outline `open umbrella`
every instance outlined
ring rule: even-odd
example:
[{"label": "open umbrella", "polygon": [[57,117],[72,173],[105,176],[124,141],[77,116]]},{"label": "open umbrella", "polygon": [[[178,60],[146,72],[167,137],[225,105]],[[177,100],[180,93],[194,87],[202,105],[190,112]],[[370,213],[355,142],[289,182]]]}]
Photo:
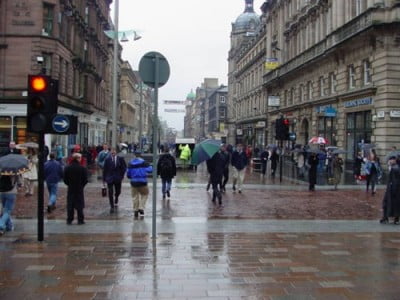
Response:
[{"label": "open umbrella", "polygon": [[344,154],[349,152],[343,149],[336,149],[331,152],[334,154]]},{"label": "open umbrella", "polygon": [[308,143],[311,144],[327,144],[329,143],[328,140],[323,137],[317,137],[315,136],[310,139]]},{"label": "open umbrella", "polygon": [[29,170],[28,165],[28,159],[23,156],[24,155],[16,154],[9,154],[0,158],[0,174],[3,175],[18,175],[28,171]]},{"label": "open umbrella", "polygon": [[192,156],[192,164],[196,164],[197,165],[204,161],[205,161],[212,158],[214,154],[218,152],[221,146],[221,141],[217,140],[209,139],[203,141],[196,145],[193,151]]},{"label": "open umbrella", "polygon": [[322,154],[326,154],[325,152],[319,149],[307,149],[306,152],[309,153]]},{"label": "open umbrella", "polygon": [[39,148],[39,147],[38,143],[32,142],[27,142],[25,143],[16,145],[18,146],[16,147],[23,148]]},{"label": "open umbrella", "polygon": [[400,157],[400,151],[393,151],[389,152],[386,156],[385,159],[387,161],[392,157],[396,157],[396,159],[399,155]]}]

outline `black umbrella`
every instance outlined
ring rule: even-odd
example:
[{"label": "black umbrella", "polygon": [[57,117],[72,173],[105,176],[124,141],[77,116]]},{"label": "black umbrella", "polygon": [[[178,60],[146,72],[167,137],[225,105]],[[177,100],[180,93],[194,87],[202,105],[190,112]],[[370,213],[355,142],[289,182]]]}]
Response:
[{"label": "black umbrella", "polygon": [[341,154],[348,153],[348,151],[341,149],[336,149],[331,152],[334,154]]},{"label": "black umbrella", "polygon": [[9,154],[0,158],[0,174],[3,175],[18,175],[28,171],[29,170],[28,163],[28,159],[23,156],[24,155],[16,154]]},{"label": "black umbrella", "polygon": [[319,149],[309,149],[305,151],[308,153],[322,154],[326,154],[325,152]]}]

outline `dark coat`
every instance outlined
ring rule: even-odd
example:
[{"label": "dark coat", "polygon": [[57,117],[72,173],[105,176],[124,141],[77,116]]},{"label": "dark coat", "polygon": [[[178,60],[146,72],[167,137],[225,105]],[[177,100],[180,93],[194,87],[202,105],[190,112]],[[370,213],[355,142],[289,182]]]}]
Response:
[{"label": "dark coat", "polygon": [[265,150],[261,153],[260,157],[261,161],[262,164],[266,165],[268,161],[269,156],[269,152],[266,150]]},{"label": "dark coat", "polygon": [[123,180],[127,168],[126,163],[123,157],[119,157],[118,155],[115,156],[116,160],[116,164],[114,163],[112,159],[112,155],[108,155],[104,162],[103,173],[103,181],[107,183],[108,184],[121,182]]},{"label": "dark coat", "polygon": [[221,183],[225,168],[226,164],[227,164],[226,157],[221,152],[217,152],[211,159],[207,160],[207,169],[210,175],[210,179],[211,183]]},{"label": "dark coat", "polygon": [[58,183],[63,177],[63,172],[61,164],[57,161],[53,159],[46,161],[44,165],[44,174],[46,183]]},{"label": "dark coat", "polygon": [[85,205],[84,200],[84,187],[88,182],[88,178],[87,169],[81,166],[77,160],[73,160],[70,165],[66,166],[64,172],[64,183],[68,186],[67,199],[68,202],[73,203],[74,207],[78,209],[80,208],[84,208]]},{"label": "dark coat", "polygon": [[3,156],[10,154],[21,154],[21,150],[14,148],[13,149],[9,148],[7,149],[0,155]]},{"label": "dark coat", "polygon": [[391,217],[400,217],[400,169],[397,165],[392,167],[390,172],[389,175],[387,186],[386,194],[387,200],[387,208],[388,216]]},{"label": "dark coat", "polygon": [[232,166],[234,166],[239,171],[243,169],[247,166],[248,162],[248,159],[245,152],[243,151],[239,153],[238,151],[234,151],[232,155],[231,162]]},{"label": "dark coat", "polygon": [[[164,179],[172,179],[175,175],[176,177],[176,163],[174,158],[171,154],[167,153],[160,155],[157,165],[157,175]],[[167,169],[162,167],[163,165],[165,160],[169,160],[171,164],[172,168],[171,169]]]},{"label": "dark coat", "polygon": [[270,158],[271,162],[271,169],[276,170],[277,166],[277,164],[279,161],[279,155],[274,151],[273,151]]},{"label": "dark coat", "polygon": [[319,161],[318,157],[314,155],[310,155],[309,159],[308,157],[309,173],[309,183],[312,184],[316,184],[317,178],[317,169],[319,162]]}]

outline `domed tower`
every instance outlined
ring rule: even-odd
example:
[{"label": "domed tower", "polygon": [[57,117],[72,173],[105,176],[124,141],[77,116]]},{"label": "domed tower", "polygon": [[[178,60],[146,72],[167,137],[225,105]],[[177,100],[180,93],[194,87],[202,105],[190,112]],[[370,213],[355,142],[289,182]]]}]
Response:
[{"label": "domed tower", "polygon": [[243,37],[253,36],[258,29],[260,23],[260,16],[255,13],[254,8],[254,0],[245,0],[245,9],[243,13],[239,15],[234,23],[232,23],[231,42],[231,48],[235,48],[240,45]]}]

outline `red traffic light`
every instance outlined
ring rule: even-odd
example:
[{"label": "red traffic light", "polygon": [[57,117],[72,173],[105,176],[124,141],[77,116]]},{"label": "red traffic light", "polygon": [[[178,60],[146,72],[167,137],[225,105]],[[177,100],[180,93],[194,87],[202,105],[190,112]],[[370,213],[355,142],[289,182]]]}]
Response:
[{"label": "red traffic light", "polygon": [[43,92],[47,90],[48,84],[48,78],[47,76],[37,75],[35,76],[30,76],[29,79],[29,90],[32,92]]},{"label": "red traffic light", "polygon": [[284,125],[288,126],[290,124],[289,119],[284,119],[283,122]]}]

